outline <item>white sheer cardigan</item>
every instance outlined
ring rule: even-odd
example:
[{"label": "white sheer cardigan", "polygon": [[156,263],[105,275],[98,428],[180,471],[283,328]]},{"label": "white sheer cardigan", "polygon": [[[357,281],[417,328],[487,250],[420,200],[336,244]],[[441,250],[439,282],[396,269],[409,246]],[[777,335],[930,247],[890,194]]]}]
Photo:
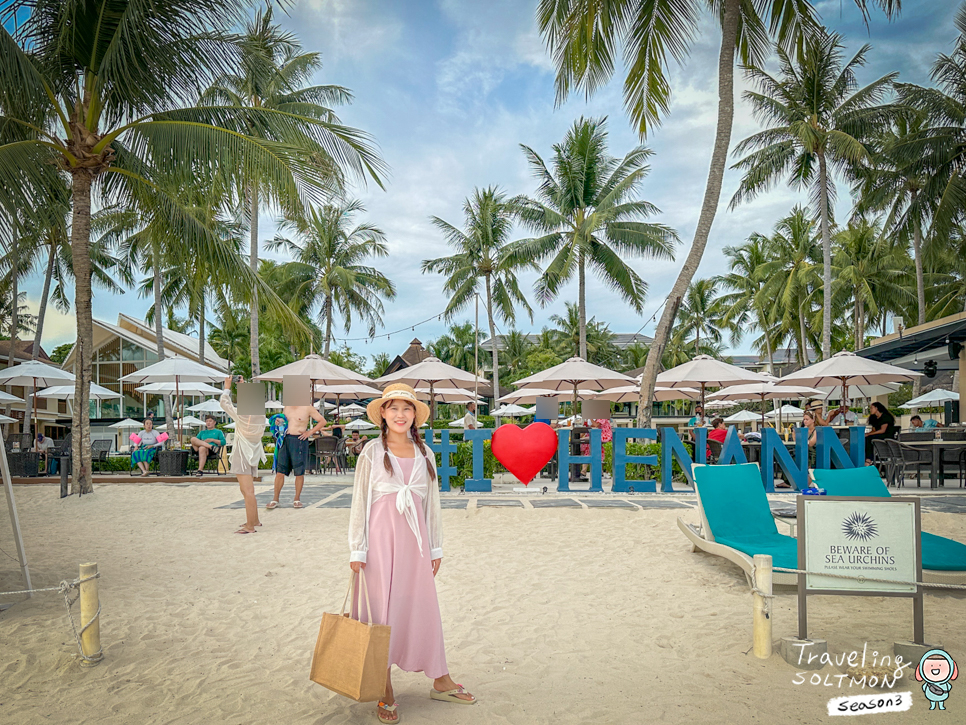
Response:
[{"label": "white sheer cardigan", "polygon": [[231,389],[224,389],[219,401],[221,407],[236,424],[235,433],[235,438],[231,455],[231,463],[239,462],[242,466],[258,468],[259,464],[267,459],[262,442],[267,420],[265,415],[239,415],[231,400]]},{"label": "white sheer cardigan", "polygon": [[[366,562],[368,547],[369,517],[373,502],[386,495],[395,495],[395,504],[398,511],[405,516],[422,550],[413,494],[421,496],[431,559],[442,559],[441,511],[438,480],[431,480],[424,459],[415,442],[411,441],[415,456],[411,475],[408,480],[404,480],[401,466],[390,451],[393,472],[387,471],[384,465],[385,448],[380,437],[366,444],[356,463],[354,486],[350,514],[349,534],[350,562]],[[427,458],[435,473],[436,465],[434,453],[427,448]]]}]

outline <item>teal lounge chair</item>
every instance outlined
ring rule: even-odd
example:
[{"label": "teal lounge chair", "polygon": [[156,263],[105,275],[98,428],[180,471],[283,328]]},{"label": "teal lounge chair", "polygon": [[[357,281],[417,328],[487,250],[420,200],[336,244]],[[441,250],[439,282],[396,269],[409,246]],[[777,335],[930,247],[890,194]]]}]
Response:
[{"label": "teal lounge chair", "polygon": [[[773,566],[793,569],[797,568],[797,539],[779,533],[764,491],[760,470],[757,464],[737,464],[733,465],[693,465],[693,473],[702,521],[701,532],[678,517],[678,526],[691,542],[693,551],[700,550],[723,557],[741,567],[750,586],[754,554],[766,554],[772,557]],[[775,571],[772,584],[797,586],[797,574]]]},{"label": "teal lounge chair", "polygon": [[[966,545],[957,541],[923,531],[921,535],[921,550],[924,581],[947,583],[966,583]],[[884,498],[890,498],[891,494],[875,468],[870,465],[861,468],[841,469],[818,469],[811,471],[816,486],[826,489],[827,495]]]}]

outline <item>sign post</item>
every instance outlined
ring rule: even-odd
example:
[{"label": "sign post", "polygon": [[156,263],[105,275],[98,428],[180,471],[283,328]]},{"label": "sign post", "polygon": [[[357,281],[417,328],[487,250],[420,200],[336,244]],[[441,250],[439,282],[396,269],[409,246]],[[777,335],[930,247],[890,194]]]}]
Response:
[{"label": "sign post", "polygon": [[887,499],[872,499],[865,497],[816,497],[800,495],[797,502],[798,524],[798,558],[801,570],[809,573],[798,573],[799,640],[807,640],[807,595],[892,596],[913,598],[914,642],[924,644],[923,619],[923,592],[918,583],[922,578],[920,501],[919,497],[894,497]]}]

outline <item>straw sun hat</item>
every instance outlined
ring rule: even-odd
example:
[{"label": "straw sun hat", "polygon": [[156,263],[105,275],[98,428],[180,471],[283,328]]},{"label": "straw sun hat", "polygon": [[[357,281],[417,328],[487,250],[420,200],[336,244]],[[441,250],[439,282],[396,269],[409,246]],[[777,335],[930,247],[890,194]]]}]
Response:
[{"label": "straw sun hat", "polygon": [[429,405],[417,399],[415,392],[411,386],[401,383],[389,384],[384,390],[381,397],[368,403],[366,407],[368,418],[376,425],[381,427],[382,419],[381,409],[384,403],[393,400],[403,400],[414,405],[416,410],[415,422],[418,427],[428,420],[430,413]]}]

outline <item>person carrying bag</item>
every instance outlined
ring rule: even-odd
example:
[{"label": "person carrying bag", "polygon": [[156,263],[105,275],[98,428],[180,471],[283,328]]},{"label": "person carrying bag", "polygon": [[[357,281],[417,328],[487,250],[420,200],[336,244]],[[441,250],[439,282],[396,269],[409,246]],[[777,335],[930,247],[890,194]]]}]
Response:
[{"label": "person carrying bag", "polygon": [[[311,667],[310,680],[339,694],[360,702],[380,701],[385,692],[389,652],[390,625],[373,624],[368,589],[366,585],[364,572],[351,574],[349,587],[340,614],[324,613]],[[346,605],[358,577],[360,585],[356,587],[358,602],[355,611],[361,614],[361,600],[364,593],[369,624],[353,618],[346,611]]]}]

